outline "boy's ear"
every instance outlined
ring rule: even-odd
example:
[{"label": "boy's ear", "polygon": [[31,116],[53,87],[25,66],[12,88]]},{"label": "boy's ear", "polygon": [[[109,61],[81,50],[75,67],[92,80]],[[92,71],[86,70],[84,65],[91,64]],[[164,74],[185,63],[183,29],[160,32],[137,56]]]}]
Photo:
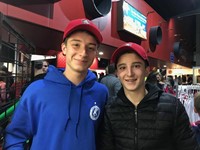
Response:
[{"label": "boy's ear", "polygon": [[65,43],[62,43],[61,46],[62,53],[65,57],[66,53],[66,47]]}]

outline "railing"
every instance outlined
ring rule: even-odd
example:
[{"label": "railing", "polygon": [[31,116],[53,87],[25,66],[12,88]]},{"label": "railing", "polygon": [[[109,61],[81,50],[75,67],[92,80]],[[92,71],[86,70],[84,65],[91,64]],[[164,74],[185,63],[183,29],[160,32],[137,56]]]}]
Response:
[{"label": "railing", "polygon": [[11,100],[11,101],[6,103],[5,105],[1,106],[0,111],[0,150],[1,148],[2,143],[3,145],[4,135],[4,130],[10,121],[10,118],[14,112],[15,109],[18,104],[19,100],[20,99],[13,99],[15,100]]}]

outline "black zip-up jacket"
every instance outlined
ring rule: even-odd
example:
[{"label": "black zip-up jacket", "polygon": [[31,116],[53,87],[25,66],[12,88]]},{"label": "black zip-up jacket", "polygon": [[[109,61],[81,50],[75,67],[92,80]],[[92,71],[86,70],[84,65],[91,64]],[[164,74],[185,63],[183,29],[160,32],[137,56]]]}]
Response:
[{"label": "black zip-up jacket", "polygon": [[118,92],[118,97],[113,100],[108,104],[106,106],[104,120],[101,127],[97,140],[97,150],[199,150],[198,145],[195,139],[195,136],[191,129],[188,116],[183,105],[177,98],[172,95],[165,93],[157,87],[149,84],[147,84],[146,87],[148,93],[136,107],[127,99],[124,93],[123,88]]}]

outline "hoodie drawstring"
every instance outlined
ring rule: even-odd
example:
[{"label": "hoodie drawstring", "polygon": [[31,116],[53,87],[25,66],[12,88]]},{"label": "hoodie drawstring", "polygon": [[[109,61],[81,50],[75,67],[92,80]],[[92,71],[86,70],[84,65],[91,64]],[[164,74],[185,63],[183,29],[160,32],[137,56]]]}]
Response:
[{"label": "hoodie drawstring", "polygon": [[76,138],[78,138],[78,127],[80,119],[80,115],[81,109],[82,98],[84,86],[81,87],[80,99],[78,105],[78,114],[76,120],[76,126],[75,131],[76,129],[75,133],[76,131]]},{"label": "hoodie drawstring", "polygon": [[[80,93],[79,100],[77,104],[77,108],[78,108],[77,110],[78,112],[75,119],[75,130],[76,138],[78,138],[78,127],[80,120],[81,107],[82,99],[83,92],[84,86],[80,87],[79,86],[81,92]],[[71,119],[70,108],[70,96],[72,95],[70,95],[72,88],[71,90],[72,86],[70,86],[70,90],[68,96],[68,100],[67,98],[68,102],[67,106],[68,104],[67,108],[68,106],[67,110],[68,108],[67,112],[68,110],[67,114],[67,118],[64,130],[66,131],[68,124]]]},{"label": "hoodie drawstring", "polygon": [[71,118],[70,113],[70,100],[71,88],[72,88],[70,84],[70,86],[69,90],[70,88],[67,100],[67,106],[68,104],[67,108],[68,106],[67,111],[68,111],[67,114],[67,119],[64,130],[66,131],[67,127],[68,124]]}]

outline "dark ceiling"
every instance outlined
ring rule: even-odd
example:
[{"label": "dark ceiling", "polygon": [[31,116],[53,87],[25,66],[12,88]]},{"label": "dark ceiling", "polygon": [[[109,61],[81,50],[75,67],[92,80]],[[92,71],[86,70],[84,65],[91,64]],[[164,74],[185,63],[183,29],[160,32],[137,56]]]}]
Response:
[{"label": "dark ceiling", "polygon": [[193,58],[194,53],[196,50],[197,43],[196,42],[196,32],[197,28],[199,28],[196,24],[196,16],[200,14],[200,0],[144,0],[147,4],[151,6],[157,13],[167,21],[172,18],[174,19],[176,28],[176,33],[174,34],[175,40],[180,41],[181,45],[186,57],[190,57],[190,63],[194,65],[195,65]]},{"label": "dark ceiling", "polygon": [[166,20],[167,20],[174,17],[183,17],[196,15],[200,14],[200,0],[145,0],[145,2],[146,2],[158,13]]}]

